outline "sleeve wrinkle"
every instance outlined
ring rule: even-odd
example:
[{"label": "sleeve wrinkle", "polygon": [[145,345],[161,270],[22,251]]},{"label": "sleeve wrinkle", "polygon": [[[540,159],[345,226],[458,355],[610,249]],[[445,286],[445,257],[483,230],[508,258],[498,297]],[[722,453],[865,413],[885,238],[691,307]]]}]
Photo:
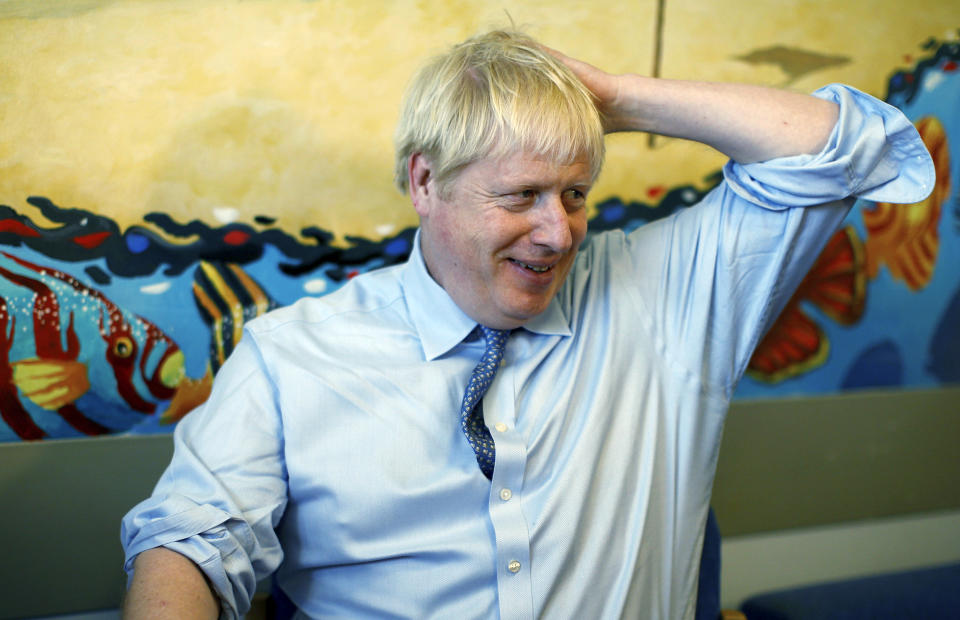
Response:
[{"label": "sleeve wrinkle", "polygon": [[[265,359],[262,350],[260,342],[255,333],[245,328],[247,336],[251,341],[251,348],[254,355],[260,371],[266,379],[270,386],[272,394],[272,399],[279,412],[279,403],[277,381],[275,376]],[[280,421],[282,425],[282,416],[280,416]]]},{"label": "sleeve wrinkle", "polygon": [[[283,464],[275,381],[269,375],[255,337],[248,331],[217,376],[220,384],[201,411],[193,412],[174,429],[175,455],[149,498],[132,509],[123,520],[122,537],[127,555],[126,570],[131,571],[133,557],[146,549],[164,546],[184,555],[203,570],[221,599],[227,618],[245,614],[259,579],[274,571],[284,556],[274,527],[286,505],[286,468]],[[243,412],[235,410],[244,399],[244,388],[257,391]],[[238,424],[249,431],[242,441],[235,436]]]}]

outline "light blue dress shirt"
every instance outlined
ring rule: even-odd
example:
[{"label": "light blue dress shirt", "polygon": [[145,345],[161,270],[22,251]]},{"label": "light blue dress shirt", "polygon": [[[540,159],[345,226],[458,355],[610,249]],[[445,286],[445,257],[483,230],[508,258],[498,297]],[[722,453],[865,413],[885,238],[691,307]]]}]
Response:
[{"label": "light blue dress shirt", "polygon": [[624,235],[618,231],[590,237],[549,309],[510,335],[503,365],[484,400],[484,415],[497,445],[493,481],[485,479],[456,419],[464,388],[484,347],[473,323],[429,276],[417,248],[406,264],[362,275],[327,297],[306,299],[257,319],[220,372],[210,400],[176,427],[174,458],[152,495],[124,517],[122,536],[129,570],[137,553],[162,544],[197,562],[219,594],[224,618],[245,613],[258,581],[277,569],[278,583],[306,616],[354,618],[693,618],[700,551],[724,416],[752,350],[858,195],[888,202],[918,202],[933,188],[933,164],[911,124],[895,109],[844,86],[830,86],[817,95],[841,103],[840,121],[822,153],[724,168],[725,180],[698,205]]}]

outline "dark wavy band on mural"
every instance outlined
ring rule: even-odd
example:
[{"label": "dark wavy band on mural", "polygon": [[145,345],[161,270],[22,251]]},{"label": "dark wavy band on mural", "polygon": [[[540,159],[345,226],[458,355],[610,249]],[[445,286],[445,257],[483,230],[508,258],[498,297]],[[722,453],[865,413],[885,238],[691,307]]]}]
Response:
[{"label": "dark wavy band on mural", "polygon": [[[192,239],[184,243],[172,242],[142,226],[131,226],[121,233],[117,223],[106,217],[79,208],[62,208],[45,197],[31,196],[26,201],[39,209],[43,217],[57,225],[50,228],[40,226],[8,205],[0,205],[0,245],[28,247],[53,259],[72,262],[104,258],[110,273],[96,266],[88,266],[85,271],[97,284],[108,284],[112,276],[133,277],[149,275],[162,266],[164,275],[175,276],[203,260],[234,263],[244,265],[261,259],[266,247],[271,246],[281,251],[290,261],[278,263],[278,269],[287,276],[304,275],[323,265],[337,265],[342,268],[327,269],[326,275],[335,281],[347,280],[350,268],[363,265],[376,258],[381,258],[384,266],[404,261],[410,250],[415,229],[409,228],[379,241],[348,235],[349,248],[340,248],[331,244],[334,235],[318,227],[307,227],[300,232],[314,243],[305,243],[277,228],[258,230],[246,224],[231,224],[215,228],[197,219],[182,225],[163,213],[150,213],[143,218],[174,239]],[[670,214],[680,208],[696,203],[706,193],[689,185],[667,191],[658,187],[651,189],[651,196],[661,198],[659,203],[625,202],[615,197],[599,203],[597,215],[590,222],[591,231],[633,227]],[[708,180],[712,187],[720,180],[718,173]],[[260,221],[274,221],[270,218],[259,216]]]},{"label": "dark wavy band on mural", "polygon": [[891,99],[898,99],[903,103],[911,103],[915,98],[927,72],[934,69],[946,72],[956,71],[960,60],[960,43],[954,42],[942,42],[932,37],[921,46],[925,50],[933,50],[932,55],[920,59],[912,69],[904,69],[895,71],[888,82],[888,90],[885,100],[892,103]]},{"label": "dark wavy band on mural", "polygon": [[[289,276],[303,275],[323,264],[337,264],[346,268],[362,265],[376,257],[382,257],[385,265],[402,261],[408,253],[414,229],[407,229],[392,238],[377,242],[358,237],[347,237],[349,248],[340,248],[331,244],[334,235],[317,227],[308,227],[301,231],[302,237],[312,242],[304,242],[277,228],[258,229],[246,224],[231,224],[220,227],[212,227],[198,219],[182,225],[163,213],[150,213],[143,217],[171,238],[187,240],[181,243],[171,241],[143,226],[134,225],[121,232],[119,226],[111,219],[83,209],[59,207],[46,197],[32,196],[25,200],[38,209],[43,217],[57,226],[47,228],[40,226],[8,205],[0,205],[0,244],[14,247],[25,246],[54,259],[73,262],[104,258],[110,274],[95,266],[87,268],[86,273],[99,284],[107,284],[111,276],[132,277],[149,275],[162,266],[164,275],[176,276],[203,259],[246,264],[260,259],[266,247],[271,246],[281,251],[290,261],[278,264],[279,271]],[[334,271],[326,274],[334,280],[346,278],[345,274]],[[254,221],[274,223],[273,218],[258,216]]]}]

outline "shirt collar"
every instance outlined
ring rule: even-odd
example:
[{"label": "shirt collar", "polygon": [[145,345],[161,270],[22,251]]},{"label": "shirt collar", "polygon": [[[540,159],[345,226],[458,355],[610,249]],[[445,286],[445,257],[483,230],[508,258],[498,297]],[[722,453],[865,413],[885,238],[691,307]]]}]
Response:
[{"label": "shirt collar", "polygon": [[[425,359],[432,360],[446,353],[466,338],[478,324],[461,310],[447,293],[428,273],[420,248],[420,229],[415,235],[411,253],[401,275],[401,282],[410,316],[421,342]],[[522,328],[537,334],[569,336],[571,332],[563,309],[555,296],[544,312],[527,322]]]},{"label": "shirt collar", "polygon": [[558,299],[564,287],[561,287],[560,291],[554,297],[548,306],[544,311],[527,322],[523,327],[528,331],[539,334],[548,335],[570,336],[572,334],[567,317]]}]

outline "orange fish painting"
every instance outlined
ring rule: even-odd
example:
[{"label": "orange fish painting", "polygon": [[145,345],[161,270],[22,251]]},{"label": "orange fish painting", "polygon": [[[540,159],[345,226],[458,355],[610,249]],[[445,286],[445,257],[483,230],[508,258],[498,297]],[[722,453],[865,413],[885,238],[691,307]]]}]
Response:
[{"label": "orange fish painting", "polygon": [[931,280],[939,252],[939,238],[938,231],[943,203],[950,194],[950,160],[946,133],[940,121],[934,117],[926,117],[919,120],[915,125],[932,157],[935,166],[936,178],[934,189],[925,200],[911,205],[895,205],[881,202],[870,208],[865,208],[862,213],[868,236],[865,246],[867,276],[872,279],[876,277],[882,264],[886,265],[894,279],[903,281],[911,291],[916,291],[926,286]]},{"label": "orange fish painting", "polygon": [[774,324],[758,345],[748,365],[747,374],[762,382],[775,383],[803,373],[824,363],[829,351],[829,341],[820,327],[801,307],[801,302],[809,302],[840,324],[847,325],[857,322],[862,315],[866,297],[866,286],[863,245],[852,226],[848,226],[834,234]]}]

